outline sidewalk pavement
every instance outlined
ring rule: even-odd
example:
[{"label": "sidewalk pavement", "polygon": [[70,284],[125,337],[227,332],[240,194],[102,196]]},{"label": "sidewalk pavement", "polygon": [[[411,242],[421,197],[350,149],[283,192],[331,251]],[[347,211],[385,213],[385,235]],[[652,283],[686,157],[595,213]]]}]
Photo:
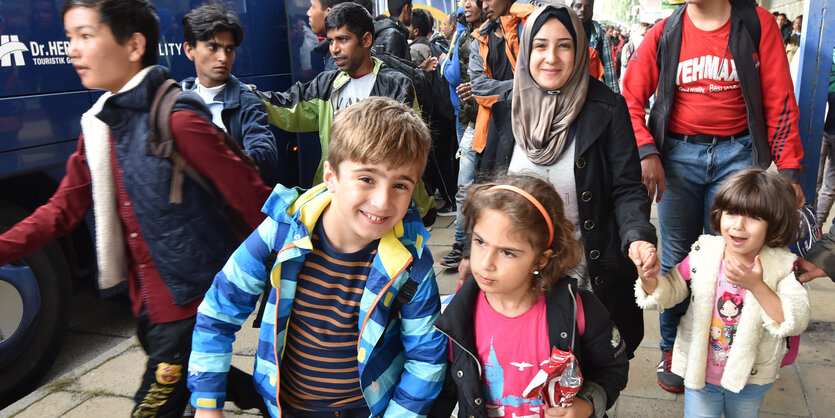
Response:
[{"label": "sidewalk pavement", "polygon": [[[132,396],[138,386],[145,363],[145,356],[135,337],[124,342],[78,368],[45,384],[36,391],[0,412],[0,417],[104,417],[129,415],[133,404]],[[835,283],[822,277],[812,282],[809,288],[812,305],[812,321],[802,337],[797,362],[780,370],[780,377],[766,396],[761,409],[761,417],[818,417],[833,416],[835,401],[830,384],[835,374]],[[607,415],[619,418],[637,417],[644,418],[683,416],[684,395],[666,392],[656,384],[655,371],[660,357],[657,312],[646,312],[644,316],[645,326],[645,337],[630,363],[629,384]],[[452,294],[457,284],[457,273],[442,268],[437,262],[451,249],[454,217],[440,217],[433,228],[430,246],[435,259],[439,287],[442,295]],[[257,341],[257,331],[248,320],[236,338],[232,364],[245,371],[252,371]],[[226,415],[258,416],[257,410],[242,411],[227,403]]]}]

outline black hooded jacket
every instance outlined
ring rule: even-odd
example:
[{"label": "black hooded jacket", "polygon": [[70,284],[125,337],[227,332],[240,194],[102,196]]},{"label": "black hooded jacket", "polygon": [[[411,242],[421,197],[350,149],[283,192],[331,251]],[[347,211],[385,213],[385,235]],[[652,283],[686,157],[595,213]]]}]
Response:
[{"label": "black hooded jacket", "polygon": [[408,43],[409,32],[406,26],[398,20],[388,16],[382,16],[374,22],[374,35],[373,46],[400,58],[411,60]]},{"label": "black hooded jacket", "polygon": [[[546,311],[549,339],[552,346],[562,350],[568,350],[570,346],[578,361],[584,380],[583,384],[577,396],[592,402],[595,409],[594,417],[602,417],[615,402],[627,382],[629,365],[624,344],[617,329],[603,306],[591,292],[578,289],[576,279],[563,276],[546,295]],[[487,417],[481,378],[482,366],[473,353],[477,353],[474,332],[474,305],[480,289],[471,275],[463,284],[447,307],[435,323],[435,327],[450,338],[451,358],[443,388],[430,413],[429,417],[449,417],[456,403],[459,407],[458,417]],[[577,295],[581,298],[585,323],[585,331],[580,335],[577,325]]]}]

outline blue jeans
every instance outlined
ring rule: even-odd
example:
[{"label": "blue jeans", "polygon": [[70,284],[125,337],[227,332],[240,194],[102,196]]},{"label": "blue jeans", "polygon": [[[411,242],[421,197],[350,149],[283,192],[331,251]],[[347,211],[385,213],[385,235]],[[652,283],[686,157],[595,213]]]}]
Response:
[{"label": "blue jeans", "polygon": [[739,394],[735,393],[713,384],[706,383],[704,388],[699,390],[685,388],[685,398],[684,417],[688,418],[695,417],[713,417],[720,418],[724,412],[726,418],[744,418],[748,417],[755,418],[759,416],[759,410],[766,392],[771,388],[772,384],[761,385],[747,384]]},{"label": "blue jeans", "polygon": [[457,242],[463,242],[466,238],[466,221],[463,213],[464,203],[468,190],[468,186],[474,182],[476,152],[472,150],[472,146],[474,134],[474,126],[467,126],[459,137],[459,148],[456,156],[459,160],[459,169],[457,181],[458,190],[455,196],[457,208],[455,223],[454,240]]},{"label": "blue jeans", "polygon": [[[664,274],[686,257],[692,245],[702,233],[711,233],[709,212],[713,199],[722,183],[736,172],[751,167],[752,142],[749,135],[712,145],[695,144],[667,137],[663,146],[661,160],[665,173],[665,189],[661,200],[657,205],[661,238],[661,270]],[[689,304],[689,298],[660,314],[659,321],[661,340],[659,344],[661,348],[672,348],[681,316],[685,313]]]}]

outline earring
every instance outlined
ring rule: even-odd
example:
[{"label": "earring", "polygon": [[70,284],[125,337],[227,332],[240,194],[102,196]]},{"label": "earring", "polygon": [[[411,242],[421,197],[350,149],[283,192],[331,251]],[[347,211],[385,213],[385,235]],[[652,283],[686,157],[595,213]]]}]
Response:
[{"label": "earring", "polygon": [[534,276],[539,275],[540,272],[538,270],[534,270],[533,273]]}]

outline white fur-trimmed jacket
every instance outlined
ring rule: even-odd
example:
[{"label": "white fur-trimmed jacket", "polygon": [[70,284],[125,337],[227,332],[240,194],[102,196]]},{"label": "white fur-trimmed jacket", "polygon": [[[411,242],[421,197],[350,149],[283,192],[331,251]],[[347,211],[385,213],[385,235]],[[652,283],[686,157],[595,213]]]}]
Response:
[{"label": "white fur-trimmed jacket", "polygon": [[[740,392],[746,384],[768,384],[777,379],[779,366],[786,350],[785,337],[801,333],[807,326],[810,314],[810,303],[807,291],[795,278],[792,265],[797,256],[782,248],[763,247],[759,253],[763,271],[763,282],[780,297],[785,321],[778,323],[766,314],[751,292],[746,293],[738,326],[721,381],[721,386],[736,393]],[[676,266],[667,275],[658,275],[658,286],[653,294],[648,295],[642,290],[640,278],[635,284],[635,293],[638,305],[644,309],[669,309],[690,295],[691,303],[679,326],[672,356],[672,372],[684,377],[684,386],[693,389],[700,389],[705,386],[710,324],[714,309],[716,283],[725,245],[722,236],[703,235],[693,245],[689,254],[690,276],[690,291]]]}]

